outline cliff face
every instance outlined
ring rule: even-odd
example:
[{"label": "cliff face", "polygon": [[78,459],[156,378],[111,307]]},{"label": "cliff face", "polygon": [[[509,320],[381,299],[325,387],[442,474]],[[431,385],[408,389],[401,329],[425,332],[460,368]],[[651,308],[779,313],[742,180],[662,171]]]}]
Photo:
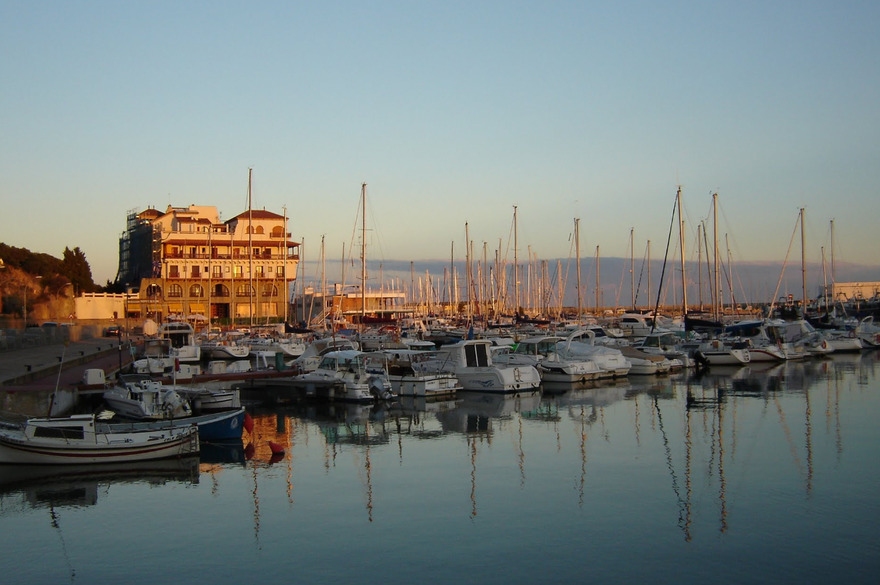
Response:
[{"label": "cliff face", "polygon": [[37,324],[47,321],[69,321],[74,309],[74,287],[62,277],[43,278],[4,264],[0,269],[0,315],[21,319],[27,312],[27,322]]}]

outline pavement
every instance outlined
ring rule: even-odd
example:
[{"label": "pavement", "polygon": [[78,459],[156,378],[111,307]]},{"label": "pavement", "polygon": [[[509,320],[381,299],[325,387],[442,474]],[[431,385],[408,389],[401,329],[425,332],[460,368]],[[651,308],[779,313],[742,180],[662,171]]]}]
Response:
[{"label": "pavement", "polygon": [[131,361],[131,354],[125,341],[121,349],[119,340],[112,338],[94,338],[79,341],[31,347],[0,352],[0,391],[44,391],[59,388],[72,388],[82,383],[84,374],[87,369],[99,368],[103,370],[107,379],[112,378],[118,369]]}]

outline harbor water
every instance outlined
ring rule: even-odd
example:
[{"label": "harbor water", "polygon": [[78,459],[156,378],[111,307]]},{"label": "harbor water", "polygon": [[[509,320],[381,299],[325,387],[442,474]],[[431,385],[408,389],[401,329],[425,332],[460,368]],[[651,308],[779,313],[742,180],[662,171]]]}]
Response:
[{"label": "harbor water", "polygon": [[[58,469],[0,466],[0,535],[5,583],[49,584],[68,583],[470,583],[872,583],[880,582],[880,458],[880,354],[874,352],[823,359],[639,378],[589,387],[557,387],[507,397],[468,393],[453,401],[375,406],[313,404],[249,405],[256,426],[239,445],[204,445],[200,457],[131,466]],[[273,455],[268,441],[284,446],[284,455]]]}]

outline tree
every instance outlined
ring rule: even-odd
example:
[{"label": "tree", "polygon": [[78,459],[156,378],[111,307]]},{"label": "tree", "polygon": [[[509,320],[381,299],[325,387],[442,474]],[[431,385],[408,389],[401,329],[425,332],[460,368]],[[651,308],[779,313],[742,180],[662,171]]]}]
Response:
[{"label": "tree", "polygon": [[92,278],[91,270],[83,252],[76,246],[72,251],[66,246],[63,253],[61,271],[63,275],[67,276],[76,289],[85,292],[93,292],[95,288]]}]

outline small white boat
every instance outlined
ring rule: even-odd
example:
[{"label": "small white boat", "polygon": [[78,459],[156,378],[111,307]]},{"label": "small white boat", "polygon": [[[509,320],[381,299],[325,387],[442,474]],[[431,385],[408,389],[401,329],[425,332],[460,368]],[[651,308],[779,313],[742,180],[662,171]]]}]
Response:
[{"label": "small white boat", "polygon": [[751,358],[749,349],[742,347],[730,347],[718,339],[714,339],[701,344],[695,355],[696,362],[706,365],[727,366],[738,366],[748,364]]},{"label": "small white boat", "polygon": [[32,418],[19,425],[3,424],[0,428],[0,463],[31,464],[71,464],[114,463],[186,456],[199,453],[199,437],[197,427],[193,425],[184,427],[152,428],[146,430],[104,431],[97,429],[94,415],[75,415],[62,418]]},{"label": "small white boat", "polygon": [[[382,352],[388,357],[388,378],[392,386],[393,392],[400,396],[430,399],[436,399],[452,397],[460,390],[461,386],[456,376],[452,373],[439,370],[431,371],[424,369],[417,371],[413,364],[435,360],[435,350],[407,349],[387,349]],[[432,348],[436,347],[431,343]]]},{"label": "small white boat", "polygon": [[567,357],[555,352],[548,355],[538,363],[537,368],[541,376],[541,381],[550,383],[559,382],[587,382],[604,377],[604,372],[595,361],[586,357]]},{"label": "small white boat", "polygon": [[104,392],[103,399],[111,409],[119,414],[128,418],[158,420],[186,417],[192,415],[192,409],[187,400],[183,397],[172,387],[164,385],[160,382],[143,375],[121,375],[114,386]]},{"label": "small white boat", "polygon": [[660,375],[668,373],[672,365],[671,361],[664,356],[649,353],[635,347],[627,346],[619,348],[624,356],[630,363],[631,365],[628,375]]},{"label": "small white boat", "polygon": [[355,350],[343,350],[327,352],[315,370],[295,376],[291,380],[292,385],[304,388],[307,396],[335,400],[357,402],[368,402],[378,399],[390,399],[394,396],[384,363],[385,355]]},{"label": "small white boat", "polygon": [[431,372],[442,371],[454,374],[465,391],[503,393],[511,393],[535,390],[540,386],[540,374],[534,366],[497,364],[493,362],[491,350],[492,344],[489,340],[462,340],[456,343],[444,345],[438,349],[434,358],[414,365],[415,370],[421,372]]},{"label": "small white boat", "polygon": [[575,330],[563,341],[557,343],[557,352],[568,358],[593,359],[602,371],[600,377],[606,378],[626,376],[632,367],[631,362],[626,358],[618,347],[599,345],[594,344],[595,332],[588,330]]}]

